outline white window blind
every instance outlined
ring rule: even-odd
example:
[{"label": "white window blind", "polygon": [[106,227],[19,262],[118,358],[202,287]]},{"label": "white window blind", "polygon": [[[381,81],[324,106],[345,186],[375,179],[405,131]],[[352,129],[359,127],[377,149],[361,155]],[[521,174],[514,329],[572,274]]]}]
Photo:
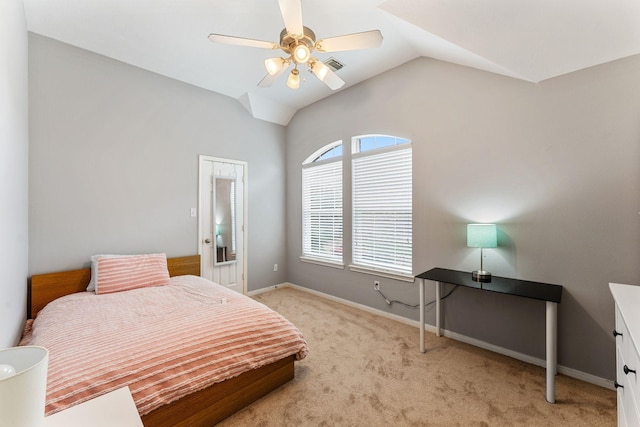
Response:
[{"label": "white window blind", "polygon": [[343,228],[342,195],[342,161],[340,157],[340,160],[319,164],[312,164],[302,169],[303,191],[303,256],[323,261],[342,263]]},{"label": "white window blind", "polygon": [[403,145],[400,149],[396,148],[373,152],[354,154],[353,165],[353,265],[371,269],[407,275],[412,275],[412,148]]}]

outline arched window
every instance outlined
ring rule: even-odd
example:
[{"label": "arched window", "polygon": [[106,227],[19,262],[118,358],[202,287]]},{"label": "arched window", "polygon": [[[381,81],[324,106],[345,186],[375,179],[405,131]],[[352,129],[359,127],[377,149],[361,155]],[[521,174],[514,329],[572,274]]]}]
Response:
[{"label": "arched window", "polygon": [[302,213],[303,231],[302,260],[331,264],[343,266],[343,222],[342,199],[343,190],[342,175],[342,141],[337,141],[325,146],[312,154],[302,163]]},{"label": "arched window", "polygon": [[412,149],[410,140],[391,136],[379,135],[368,135],[352,138],[352,161],[353,245],[353,265],[351,269],[394,274],[412,277]]}]

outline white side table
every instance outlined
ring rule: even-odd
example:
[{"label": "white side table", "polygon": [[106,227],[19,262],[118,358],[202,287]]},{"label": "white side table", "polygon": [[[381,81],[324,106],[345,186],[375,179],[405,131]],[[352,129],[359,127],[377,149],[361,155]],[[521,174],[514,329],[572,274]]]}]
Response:
[{"label": "white side table", "polygon": [[73,427],[77,426],[108,427],[118,426],[119,427],[144,427],[128,387],[128,385],[114,391],[56,413],[44,419],[43,427]]}]

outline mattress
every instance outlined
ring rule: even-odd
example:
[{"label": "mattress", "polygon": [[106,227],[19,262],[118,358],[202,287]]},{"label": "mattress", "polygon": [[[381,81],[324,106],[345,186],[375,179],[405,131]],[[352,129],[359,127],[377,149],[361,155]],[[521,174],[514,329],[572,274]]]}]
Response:
[{"label": "mattress", "polygon": [[149,287],[102,295],[86,292],[69,295],[51,302],[26,326],[21,345],[39,345],[49,350],[47,395],[45,413],[50,415],[128,384],[140,415],[201,389],[292,355],[301,360],[307,355],[308,347],[300,331],[282,316],[262,304],[207,280],[196,276],[178,276],[171,278],[167,286]]}]

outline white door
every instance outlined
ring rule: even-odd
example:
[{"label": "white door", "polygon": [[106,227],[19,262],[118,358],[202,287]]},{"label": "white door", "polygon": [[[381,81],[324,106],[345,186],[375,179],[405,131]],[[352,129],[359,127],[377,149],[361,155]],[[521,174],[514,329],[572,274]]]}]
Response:
[{"label": "white door", "polygon": [[201,155],[199,159],[199,252],[201,256],[201,276],[241,293],[246,293],[246,221],[247,215],[246,204],[246,162],[223,159]]}]

